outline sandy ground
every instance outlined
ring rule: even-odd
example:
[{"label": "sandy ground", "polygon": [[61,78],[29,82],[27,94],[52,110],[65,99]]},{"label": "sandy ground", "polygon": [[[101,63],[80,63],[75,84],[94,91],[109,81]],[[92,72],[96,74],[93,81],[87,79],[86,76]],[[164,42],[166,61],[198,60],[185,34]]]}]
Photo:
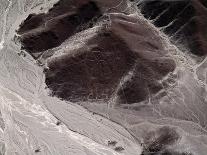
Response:
[{"label": "sandy ground", "polygon": [[[177,60],[177,67],[175,73],[178,77],[178,84],[172,89],[168,91],[169,95],[159,101],[159,105],[156,105],[137,114],[129,110],[117,109],[109,109],[105,104],[91,103],[82,103],[82,107],[76,104],[66,102],[54,97],[50,97],[45,90],[45,79],[42,68],[38,66],[35,60],[28,54],[24,57],[19,57],[20,47],[15,43],[14,36],[19,24],[31,13],[45,12],[56,2],[51,0],[40,1],[24,0],[12,1],[1,0],[0,10],[5,10],[0,21],[0,106],[1,113],[0,122],[0,154],[11,155],[31,155],[35,154],[48,155],[123,155],[137,155],[141,154],[142,148],[141,144],[142,136],[148,131],[166,125],[177,128],[178,132],[182,137],[178,144],[170,148],[180,151],[189,151],[196,155],[206,155],[207,149],[207,128],[206,123],[207,119],[206,108],[207,97],[206,93],[207,87],[207,69],[207,58],[198,64],[192,59],[186,56],[173,45],[169,41],[162,33],[142,17],[142,21],[148,24],[162,40],[174,59]],[[108,146],[108,141],[117,141],[116,146],[120,146],[125,149],[120,152],[114,150],[115,146]],[[85,108],[90,109],[93,113],[89,112]],[[57,125],[58,120],[62,123]],[[104,116],[96,115],[96,113],[100,114]]]}]

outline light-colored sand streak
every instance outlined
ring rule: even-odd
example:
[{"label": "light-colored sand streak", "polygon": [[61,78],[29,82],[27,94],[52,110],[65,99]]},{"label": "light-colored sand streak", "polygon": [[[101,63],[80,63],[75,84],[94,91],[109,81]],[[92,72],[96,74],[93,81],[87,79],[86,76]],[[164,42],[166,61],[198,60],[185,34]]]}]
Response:
[{"label": "light-colored sand streak", "polygon": [[3,23],[3,30],[1,39],[0,44],[0,50],[2,50],[4,46],[5,39],[3,38],[5,38],[6,24],[6,20],[8,12],[12,4],[12,2],[13,1],[9,0],[9,4],[5,11]]},{"label": "light-colored sand streak", "polygon": [[[2,116],[5,122],[6,127],[4,132],[5,136],[5,140],[7,140],[7,147],[14,150],[18,150],[23,153],[30,152],[34,151],[34,145],[29,148],[28,141],[30,132],[37,137],[43,137],[39,139],[43,139],[47,145],[52,145],[47,148],[53,150],[52,146],[55,145],[55,141],[59,141],[61,147],[63,141],[69,143],[72,141],[76,144],[83,146],[96,154],[103,155],[118,155],[121,154],[108,147],[102,145],[95,142],[89,138],[79,134],[70,130],[64,125],[59,126],[57,127],[54,122],[55,118],[47,111],[42,108],[43,107],[33,105],[19,96],[13,92],[7,89],[0,86],[1,105],[0,103],[1,108]],[[18,141],[21,140],[17,138],[17,142],[15,144],[15,137],[19,136],[15,134],[23,134],[25,137],[24,141]],[[27,130],[22,127],[15,122],[22,122],[22,126],[26,126]],[[52,133],[52,139],[48,136]],[[58,150],[61,155],[61,151],[64,152],[63,150]],[[55,149],[54,152],[48,154],[55,154]],[[27,149],[27,151],[24,150]],[[120,153],[123,154],[125,153]],[[15,149],[14,148],[15,145]]]}]

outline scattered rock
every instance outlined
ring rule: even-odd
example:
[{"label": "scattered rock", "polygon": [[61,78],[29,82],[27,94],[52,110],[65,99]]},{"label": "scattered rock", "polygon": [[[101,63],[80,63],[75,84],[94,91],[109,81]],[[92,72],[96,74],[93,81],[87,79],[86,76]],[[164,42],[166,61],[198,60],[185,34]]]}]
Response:
[{"label": "scattered rock", "polygon": [[108,146],[114,146],[118,143],[116,141],[108,141]]},{"label": "scattered rock", "polygon": [[124,150],[126,150],[121,146],[117,146],[119,147],[115,147],[114,150],[118,152],[120,152]]}]

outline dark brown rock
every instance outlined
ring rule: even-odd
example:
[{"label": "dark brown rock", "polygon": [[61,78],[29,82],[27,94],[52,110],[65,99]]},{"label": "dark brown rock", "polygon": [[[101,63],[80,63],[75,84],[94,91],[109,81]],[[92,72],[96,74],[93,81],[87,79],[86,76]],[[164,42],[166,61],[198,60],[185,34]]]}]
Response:
[{"label": "dark brown rock", "polygon": [[[62,99],[74,102],[87,101],[95,101],[100,100],[107,101],[116,95],[118,104],[131,104],[141,102],[147,100],[155,94],[163,89],[162,83],[159,82],[162,78],[175,69],[175,63],[173,59],[165,55],[167,54],[160,38],[155,35],[153,30],[144,26],[142,22],[138,21],[135,17],[125,15],[121,13],[112,13],[97,20],[104,20],[108,28],[102,25],[102,30],[97,31],[94,38],[92,34],[87,34],[92,36],[85,40],[79,36],[75,39],[81,39],[85,43],[84,47],[73,51],[66,51],[66,53],[74,53],[74,55],[68,54],[64,56],[52,57],[48,63],[48,69],[44,71],[46,78],[46,84],[51,91],[51,95],[57,96]],[[102,9],[114,5],[118,2],[105,2],[97,0],[94,2],[86,0],[82,1],[74,1],[60,0],[47,14],[31,15],[22,23],[18,32],[21,35],[22,47],[33,55],[37,53],[41,53],[46,50],[60,46],[64,41],[64,45],[70,42],[66,40],[78,32],[84,33],[84,29],[89,29],[94,26],[88,23],[102,15]],[[124,81],[123,80],[132,70],[132,77]],[[32,25],[33,21],[37,23]],[[156,37],[151,38],[152,35]]]},{"label": "dark brown rock", "polygon": [[144,145],[144,150],[143,154],[147,153],[162,154],[168,153],[169,154],[173,153],[173,152],[165,150],[167,146],[171,145],[177,142],[180,138],[180,136],[175,129],[165,126],[164,126],[155,131],[153,131],[149,133],[148,132],[144,140],[145,147]]},{"label": "dark brown rock", "polygon": [[87,23],[96,17],[100,17],[101,13],[98,7],[95,2],[89,1],[74,2],[62,0],[55,4],[53,8],[49,10],[49,12],[45,14],[41,14],[37,15],[33,14],[29,15],[25,21],[21,24],[19,30],[17,31],[21,36],[22,48],[32,54],[41,52],[58,46],[68,38],[78,32],[88,27]]},{"label": "dark brown rock", "polygon": [[155,26],[163,28],[163,31],[171,37],[173,42],[180,43],[178,44],[185,45],[188,49],[189,47],[190,52],[198,56],[203,56],[207,54],[206,50],[207,40],[206,32],[207,30],[207,18],[206,20],[207,12],[207,2],[204,0],[194,0],[172,1],[158,0],[154,0],[152,1],[148,1],[144,2],[140,5],[141,11],[144,15],[147,18],[152,20]]},{"label": "dark brown rock", "polygon": [[93,48],[89,52],[85,51],[73,57],[66,57],[56,62],[49,64],[49,70],[46,74],[46,83],[53,91],[53,95],[57,95],[61,98],[66,99],[72,101],[79,101],[99,99],[109,99],[116,89],[119,82],[123,75],[127,73],[128,71],[133,65],[135,63],[136,55],[131,51],[129,49],[124,42],[111,33],[110,36],[99,35],[90,42],[97,45]]}]

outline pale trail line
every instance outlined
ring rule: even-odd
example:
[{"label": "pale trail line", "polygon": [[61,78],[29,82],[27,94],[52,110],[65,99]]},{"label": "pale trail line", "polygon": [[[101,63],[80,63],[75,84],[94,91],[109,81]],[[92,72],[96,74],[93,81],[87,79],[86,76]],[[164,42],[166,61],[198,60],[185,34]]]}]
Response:
[{"label": "pale trail line", "polygon": [[0,44],[0,50],[2,50],[3,49],[5,40],[3,39],[5,38],[6,24],[7,23],[6,20],[8,12],[12,4],[12,1],[10,0],[8,0],[9,4],[5,11],[3,25],[3,30],[1,39]]},{"label": "pale trail line", "polygon": [[[52,119],[54,120],[53,116],[47,111],[45,110],[41,107],[33,104],[33,105],[29,103],[29,102],[25,100],[20,96],[6,88],[5,88],[0,85],[0,92],[1,100],[2,102],[0,106],[3,107],[1,110],[6,108],[8,109],[10,114],[7,113],[7,115],[12,116],[12,109],[13,111],[17,111],[21,114],[26,118],[27,116],[30,117],[35,117],[33,116],[40,117],[44,117],[46,121],[41,123],[43,126],[47,126],[48,128],[55,127],[52,129],[56,128],[56,133],[59,134],[63,134],[67,136],[68,138],[85,147],[95,153],[99,155],[120,155],[120,154],[124,155],[124,153],[119,153],[108,147],[95,142],[91,139],[80,134],[72,131],[68,129],[65,125],[58,126],[58,128],[52,123]],[[6,95],[5,97],[4,92],[7,93],[11,94],[21,102],[14,102],[16,101],[9,103],[9,101],[10,100]],[[12,122],[8,117],[3,121],[9,121],[6,123],[12,123]],[[24,111],[29,111],[30,113],[26,115],[25,116]],[[19,109],[20,105],[22,105],[21,107],[26,108],[24,109]],[[15,106],[15,104],[18,104],[18,103],[20,104]],[[31,112],[31,116],[30,114]]]},{"label": "pale trail line", "polygon": [[[196,65],[195,66],[193,69],[194,73],[194,77],[201,85],[205,86],[206,92],[207,90],[207,83],[205,83],[205,81],[201,81],[196,73],[199,68],[200,67],[205,63],[207,63],[207,56],[203,61]],[[205,70],[206,70],[206,69],[205,68]],[[206,82],[207,82],[207,81],[206,81]]]}]

